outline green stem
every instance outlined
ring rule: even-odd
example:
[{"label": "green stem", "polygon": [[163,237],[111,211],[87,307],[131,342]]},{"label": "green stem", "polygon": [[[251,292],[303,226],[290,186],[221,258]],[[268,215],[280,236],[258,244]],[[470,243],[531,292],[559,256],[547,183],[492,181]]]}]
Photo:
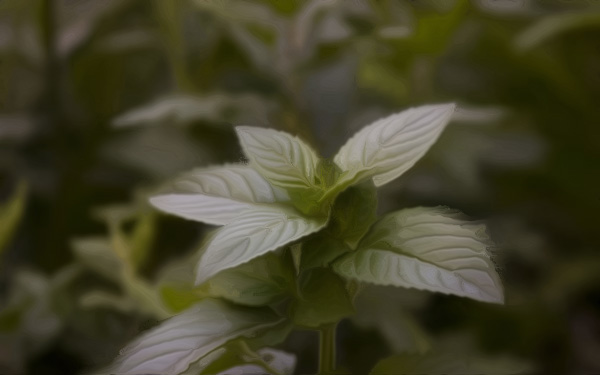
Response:
[{"label": "green stem", "polygon": [[324,327],[320,330],[320,347],[319,370],[319,374],[334,374],[336,365],[336,324],[332,324]]}]

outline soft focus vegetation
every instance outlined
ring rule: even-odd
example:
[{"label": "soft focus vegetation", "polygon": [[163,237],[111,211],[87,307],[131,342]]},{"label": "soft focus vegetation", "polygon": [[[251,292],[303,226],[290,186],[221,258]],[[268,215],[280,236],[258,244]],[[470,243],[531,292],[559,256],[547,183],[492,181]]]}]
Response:
[{"label": "soft focus vegetation", "polygon": [[[195,167],[238,162],[244,157],[233,128],[238,125],[269,127],[299,135],[322,155],[330,158],[360,127],[388,114],[421,104],[456,102],[454,119],[425,157],[400,178],[379,189],[378,216],[406,207],[447,205],[488,223],[495,260],[505,286],[505,306],[407,289],[371,287],[356,296],[356,313],[338,326],[339,368],[353,374],[383,374],[400,367],[416,373],[513,372],[524,366],[538,373],[586,374],[600,372],[600,258],[597,233],[600,192],[600,6],[593,0],[418,0],[414,1],[296,0],[0,0],[0,374],[72,374],[107,365],[140,332],[181,311],[207,293],[193,286],[190,257],[214,227],[162,214],[150,206],[147,198],[164,188],[165,182]],[[317,336],[311,330],[297,330],[276,348],[297,355],[296,374],[315,373],[317,366]],[[243,303],[244,294],[228,298]],[[231,291],[213,284],[219,294]]]}]

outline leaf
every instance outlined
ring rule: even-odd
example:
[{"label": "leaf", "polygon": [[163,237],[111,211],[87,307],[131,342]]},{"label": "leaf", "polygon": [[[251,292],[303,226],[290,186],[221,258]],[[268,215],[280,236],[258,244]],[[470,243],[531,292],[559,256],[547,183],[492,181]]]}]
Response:
[{"label": "leaf", "polygon": [[417,352],[422,354],[432,349],[429,336],[414,318],[429,300],[430,293],[413,289],[401,289],[393,287],[385,287],[370,285],[360,291],[355,299],[356,313],[351,319],[358,327],[369,329],[377,329],[382,337],[386,340],[393,353]]},{"label": "leaf", "polygon": [[188,366],[231,340],[245,335],[249,335],[278,323],[280,319],[268,309],[259,309],[241,308],[216,300],[206,299],[188,310],[165,321],[158,326],[144,333],[122,350],[119,357],[108,367],[98,373],[135,374],[178,374],[186,370]]},{"label": "leaf", "polygon": [[123,261],[115,254],[108,239],[103,237],[89,237],[73,240],[71,244],[75,255],[80,262],[102,276],[119,284],[122,279]]},{"label": "leaf", "polygon": [[250,167],[242,165],[227,165],[222,167],[212,167],[201,169],[197,169],[185,174],[176,180],[173,185],[174,193],[152,197],[150,201],[154,206],[166,212],[189,219],[217,225],[224,225],[238,217],[240,213],[254,207],[260,207],[260,204],[287,200],[286,192],[279,188],[271,186],[260,174]]},{"label": "leaf", "polygon": [[488,374],[493,375],[536,373],[530,364],[520,359],[508,356],[493,356],[485,355],[478,350],[471,341],[459,336],[457,337],[450,336],[441,338],[435,349],[423,355],[406,353],[392,356],[381,360],[373,369],[370,374],[375,375],[406,374]]},{"label": "leaf", "polygon": [[334,237],[344,240],[350,247],[354,249],[376,219],[377,201],[377,197],[376,190],[371,181],[364,183],[359,186],[353,186],[347,189],[337,197],[334,204],[328,229]]},{"label": "leaf", "polygon": [[461,296],[487,302],[503,303],[502,285],[487,251],[489,240],[486,235],[484,226],[470,223],[462,220],[456,211],[439,208],[415,208],[402,210],[388,215],[375,224],[369,233],[361,242],[357,251],[343,257],[333,264],[335,271],[346,277],[376,284],[414,288]]},{"label": "leaf", "polygon": [[148,104],[133,109],[121,115],[112,121],[114,127],[127,127],[165,123],[169,123],[184,124],[199,120],[209,120],[216,121],[220,120],[220,115],[224,110],[229,101],[227,97],[219,95],[204,97],[198,97],[186,95],[171,95],[156,100]]},{"label": "leaf", "polygon": [[[204,358],[199,362],[205,362],[206,364],[202,366],[195,364],[191,366],[200,368],[200,371],[186,373],[197,375],[202,374],[212,375],[216,374],[221,375],[259,375],[257,374],[290,375],[293,373],[296,361],[296,356],[283,351],[267,348],[262,348],[255,352],[247,345],[245,340],[241,339],[230,342],[218,350],[223,350],[218,356],[210,354],[212,358]],[[207,363],[206,359],[210,359],[211,363]]]},{"label": "leaf", "polygon": [[103,158],[117,164],[142,172],[149,177],[155,179],[165,179],[200,165],[210,163],[213,157],[208,148],[203,146],[202,140],[196,140],[184,129],[164,126],[142,128],[127,132],[104,144],[101,151]]},{"label": "leaf", "polygon": [[298,281],[299,286],[298,299],[294,301],[293,314],[294,323],[306,327],[318,327],[324,324],[337,322],[341,319],[352,314],[354,310],[351,299],[346,290],[344,281],[338,276],[326,268],[317,268],[308,271],[301,275]]},{"label": "leaf", "polygon": [[156,232],[156,217],[155,213],[151,212],[149,213],[141,214],[137,220],[128,241],[129,245],[129,258],[135,269],[139,269],[144,263],[146,261],[153,244]]},{"label": "leaf", "polygon": [[326,218],[306,218],[298,214],[293,208],[280,205],[274,205],[260,207],[244,212],[233,221],[217,231],[204,247],[203,253],[196,269],[197,278],[195,284],[201,284],[219,272],[229,268],[233,268],[250,260],[316,231],[322,228],[326,223]]},{"label": "leaf", "polygon": [[595,27],[600,27],[600,13],[584,11],[575,13],[561,13],[543,18],[528,28],[517,37],[515,41],[515,46],[521,50],[529,50],[560,34],[574,30]]},{"label": "leaf", "polygon": [[246,364],[230,368],[217,374],[218,375],[257,375],[261,374],[268,375],[268,374],[275,375],[293,375],[296,362],[296,355],[282,351],[268,348],[260,349],[256,354],[257,359],[253,360],[259,363],[255,364]]},{"label": "leaf", "polygon": [[269,253],[242,265],[223,271],[213,277],[207,282],[208,286],[208,293],[215,297],[220,297],[239,304],[254,306],[266,305],[284,298],[290,293],[290,287],[294,281],[294,275],[292,270],[285,267],[280,257],[271,253]]},{"label": "leaf", "polygon": [[296,137],[284,132],[263,128],[244,126],[237,126],[236,130],[243,149],[252,166],[274,185],[289,189],[319,189],[316,183],[317,169],[319,159],[316,153],[305,143]]},{"label": "leaf", "polygon": [[373,177],[374,186],[381,186],[398,177],[415,164],[426,152],[436,140],[448,122],[455,108],[454,104],[445,104],[441,105],[431,105],[408,109],[402,112],[379,120],[359,131],[342,147],[334,158],[334,162],[345,172],[337,183],[343,185]]},{"label": "leaf", "polygon": [[317,234],[302,242],[301,247],[301,254],[299,268],[301,270],[306,270],[319,267],[326,267],[333,261],[345,253],[351,251],[351,248],[343,241],[331,235],[329,230],[317,233]]},{"label": "leaf", "polygon": [[79,300],[81,306],[88,309],[101,308],[108,308],[113,310],[122,312],[127,314],[131,314],[137,311],[137,307],[135,301],[126,296],[117,295],[112,293],[99,290],[93,290],[82,295]]},{"label": "leaf", "polygon": [[22,182],[17,187],[13,194],[6,203],[0,206],[0,255],[7,246],[17,227],[17,226],[21,219],[24,211],[27,193],[27,188],[26,184]]},{"label": "leaf", "polygon": [[124,272],[123,275],[122,287],[127,295],[135,301],[135,305],[138,310],[143,313],[158,317],[159,319],[163,319],[172,315],[172,312],[168,310],[160,297],[159,291],[145,280],[136,275],[131,272]]}]

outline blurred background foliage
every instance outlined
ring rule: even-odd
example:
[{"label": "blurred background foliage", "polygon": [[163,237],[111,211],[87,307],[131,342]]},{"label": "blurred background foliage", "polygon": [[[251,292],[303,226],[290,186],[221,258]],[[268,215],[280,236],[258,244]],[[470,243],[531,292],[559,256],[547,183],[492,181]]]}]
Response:
[{"label": "blurred background foliage", "polygon": [[[140,331],[181,310],[207,292],[192,285],[189,254],[198,247],[209,226],[161,215],[147,205],[147,196],[182,171],[195,167],[243,160],[232,126],[241,124],[277,128],[302,136],[328,157],[355,131],[381,116],[415,105],[453,101],[459,105],[453,122],[425,158],[399,180],[385,187],[379,197],[379,213],[417,205],[449,205],[477,219],[486,219],[498,246],[493,250],[506,287],[506,306],[489,305],[461,298],[384,288],[367,288],[359,297],[356,317],[342,322],[339,329],[340,365],[353,374],[366,374],[378,360],[393,354],[409,353],[387,359],[424,371],[412,356],[440,347],[527,362],[540,373],[586,374],[600,372],[600,261],[597,232],[600,203],[600,4],[594,0],[386,0],[379,1],[355,0],[1,0],[0,15],[0,374],[72,374],[109,362],[126,342]],[[314,371],[316,337],[295,331],[281,347],[299,355],[297,374]],[[438,355],[428,363],[450,363]]]}]

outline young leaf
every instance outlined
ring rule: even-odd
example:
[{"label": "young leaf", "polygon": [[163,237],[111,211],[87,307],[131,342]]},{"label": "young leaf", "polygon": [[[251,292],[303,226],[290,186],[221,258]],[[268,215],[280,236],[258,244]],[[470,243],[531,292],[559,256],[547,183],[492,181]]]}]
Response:
[{"label": "young leaf", "polygon": [[334,162],[341,168],[344,173],[338,183],[343,185],[368,178],[372,178],[376,186],[381,186],[397,178],[416,163],[426,152],[436,140],[448,122],[455,108],[454,104],[445,104],[441,105],[431,105],[408,109],[402,112],[379,120],[359,131],[342,147],[334,158]]},{"label": "young leaf", "polygon": [[399,211],[388,215],[375,224],[367,235],[361,242],[357,251],[341,258],[333,264],[334,269],[343,276],[375,284],[414,288],[467,297],[486,302],[503,303],[502,285],[487,251],[488,242],[484,226],[471,224],[460,219],[457,213],[444,208],[414,208]]},{"label": "young leaf", "polygon": [[326,268],[316,268],[303,273],[299,280],[299,295],[294,304],[294,308],[293,319],[295,324],[307,327],[317,327],[329,323],[334,323],[347,316],[351,315],[354,311],[351,299],[346,289],[344,281],[338,276]]},{"label": "young leaf", "polygon": [[376,220],[377,198],[376,189],[370,181],[359,186],[353,186],[347,189],[336,198],[332,211],[332,216],[327,229],[336,237],[344,241],[354,249],[360,240],[368,230],[372,223]]},{"label": "young leaf", "polygon": [[239,304],[254,306],[266,305],[281,299],[287,295],[294,276],[292,269],[286,269],[280,257],[272,253],[268,253],[247,263],[241,265],[235,268],[223,271],[213,277],[207,282],[210,295],[223,298]]},{"label": "young leaf", "polygon": [[288,200],[286,193],[281,189],[272,186],[257,172],[253,168],[242,165],[227,165],[222,167],[211,167],[192,171],[184,175],[174,182],[174,193],[152,197],[149,201],[156,207],[166,212],[189,219],[217,225],[227,224],[237,217],[241,212],[264,203]]},{"label": "young leaf", "polygon": [[190,309],[165,321],[157,327],[147,331],[122,350],[120,356],[109,367],[102,370],[102,374],[114,373],[119,374],[178,374],[186,370],[188,366],[231,340],[241,336],[250,334],[278,323],[280,319],[268,309],[260,309],[240,308],[220,301],[205,299]]},{"label": "young leaf", "polygon": [[308,188],[319,189],[316,181],[319,158],[313,149],[298,138],[284,132],[263,128],[243,126],[237,126],[236,130],[243,149],[252,166],[274,185],[289,189],[304,189]]},{"label": "young leaf", "polygon": [[307,218],[302,216],[290,207],[273,205],[259,207],[242,213],[238,218],[217,231],[207,243],[196,269],[197,276],[196,284],[201,284],[219,272],[237,266],[295,240],[321,229],[326,223],[326,218]]}]

